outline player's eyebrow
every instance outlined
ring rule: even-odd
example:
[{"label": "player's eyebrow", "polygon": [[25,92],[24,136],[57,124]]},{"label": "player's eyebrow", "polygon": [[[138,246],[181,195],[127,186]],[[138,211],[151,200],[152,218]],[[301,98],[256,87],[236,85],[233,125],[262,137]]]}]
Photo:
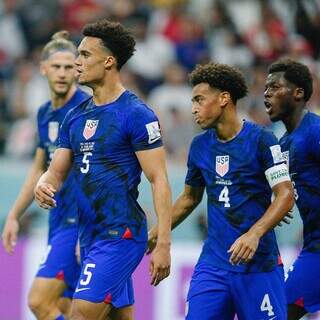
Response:
[{"label": "player's eyebrow", "polygon": [[193,102],[197,100],[201,97],[203,96],[199,94],[197,95],[193,97],[192,97],[191,101]]}]

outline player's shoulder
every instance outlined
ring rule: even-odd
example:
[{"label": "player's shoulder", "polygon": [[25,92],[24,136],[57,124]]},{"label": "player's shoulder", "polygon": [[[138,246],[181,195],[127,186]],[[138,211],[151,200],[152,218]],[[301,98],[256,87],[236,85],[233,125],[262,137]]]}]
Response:
[{"label": "player's shoulder", "polygon": [[306,125],[305,127],[307,131],[315,130],[318,131],[320,127],[320,116],[312,112],[307,112],[306,116],[305,114]]},{"label": "player's shoulder", "polygon": [[139,114],[143,115],[144,114],[154,114],[154,112],[151,107],[147,105],[144,101],[135,94],[132,92],[128,90],[126,90],[124,100],[124,104],[128,109],[128,113],[131,114],[135,115]]},{"label": "player's shoulder", "polygon": [[70,120],[76,118],[80,116],[85,112],[92,107],[93,103],[93,97],[88,95],[86,98],[71,108],[68,112],[65,118]]},{"label": "player's shoulder", "polygon": [[194,136],[191,142],[191,148],[200,147],[204,144],[207,145],[209,141],[210,141],[213,139],[214,133],[214,129],[209,129]]}]

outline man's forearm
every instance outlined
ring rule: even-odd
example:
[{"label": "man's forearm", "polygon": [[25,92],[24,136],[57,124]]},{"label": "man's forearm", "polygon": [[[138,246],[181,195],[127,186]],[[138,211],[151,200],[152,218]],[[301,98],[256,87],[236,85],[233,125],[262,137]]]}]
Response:
[{"label": "man's forearm", "polygon": [[60,175],[56,173],[55,174],[53,170],[50,170],[50,166],[49,168],[40,178],[38,182],[38,184],[44,183],[51,184],[55,189],[57,191],[59,190],[65,178],[63,175]]},{"label": "man's forearm", "polygon": [[158,244],[170,245],[171,240],[171,219],[172,203],[172,199],[170,187],[167,180],[165,179],[152,184],[153,195],[155,211],[156,211],[158,220],[157,224],[158,226],[157,234],[158,240]]},{"label": "man's forearm", "polygon": [[283,192],[283,193],[276,196],[274,201],[272,202],[267,210],[263,216],[251,227],[249,231],[257,233],[261,237],[265,235],[269,231],[275,227],[285,216],[292,207],[293,207],[294,201],[292,194],[288,191]]}]

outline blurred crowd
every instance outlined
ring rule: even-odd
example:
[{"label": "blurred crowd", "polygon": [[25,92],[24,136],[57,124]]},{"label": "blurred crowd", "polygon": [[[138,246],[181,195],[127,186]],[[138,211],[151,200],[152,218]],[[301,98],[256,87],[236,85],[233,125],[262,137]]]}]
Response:
[{"label": "blurred crowd", "polygon": [[197,63],[204,63],[209,61],[227,63],[238,67],[245,73],[250,89],[250,95],[238,104],[244,117],[267,126],[271,125],[264,111],[263,95],[267,66],[276,59],[283,56],[289,56],[308,65],[314,76],[314,94],[308,106],[315,112],[319,111],[320,46],[320,0],[314,0],[171,0],[1,0],[0,6],[0,154],[20,158],[32,157],[36,143],[35,117],[39,105],[48,99],[48,90],[46,80],[39,73],[39,58],[42,47],[50,38],[53,33],[62,29],[68,30],[77,44],[81,38],[81,30],[85,23],[101,18],[107,18],[121,22],[132,29],[137,41],[136,52],[121,73],[126,86],[148,102],[160,117],[165,144],[171,159],[179,161],[184,160],[191,140],[198,129],[193,123],[191,115],[191,89],[188,84],[187,75]]}]

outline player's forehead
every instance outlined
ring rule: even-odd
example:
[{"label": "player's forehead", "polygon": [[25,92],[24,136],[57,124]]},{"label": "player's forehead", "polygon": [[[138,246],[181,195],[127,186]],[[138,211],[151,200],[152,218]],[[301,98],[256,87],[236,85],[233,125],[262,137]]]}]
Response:
[{"label": "player's forehead", "polygon": [[60,50],[62,51],[57,51],[53,53],[48,57],[47,62],[51,64],[73,64],[75,59],[75,55],[71,51],[65,50]]},{"label": "player's forehead", "polygon": [[273,73],[269,73],[267,77],[266,84],[267,85],[277,84],[280,85],[287,85],[287,81],[284,77],[284,72],[275,72]]},{"label": "player's forehead", "polygon": [[214,93],[216,90],[213,88],[207,83],[206,83],[203,82],[196,85],[192,88],[192,98],[194,98],[198,96],[206,96]]},{"label": "player's forehead", "polygon": [[101,43],[101,39],[100,39],[96,37],[89,37],[87,36],[83,38],[78,47],[78,52],[80,53],[84,51],[89,52],[95,52],[102,49]]}]

